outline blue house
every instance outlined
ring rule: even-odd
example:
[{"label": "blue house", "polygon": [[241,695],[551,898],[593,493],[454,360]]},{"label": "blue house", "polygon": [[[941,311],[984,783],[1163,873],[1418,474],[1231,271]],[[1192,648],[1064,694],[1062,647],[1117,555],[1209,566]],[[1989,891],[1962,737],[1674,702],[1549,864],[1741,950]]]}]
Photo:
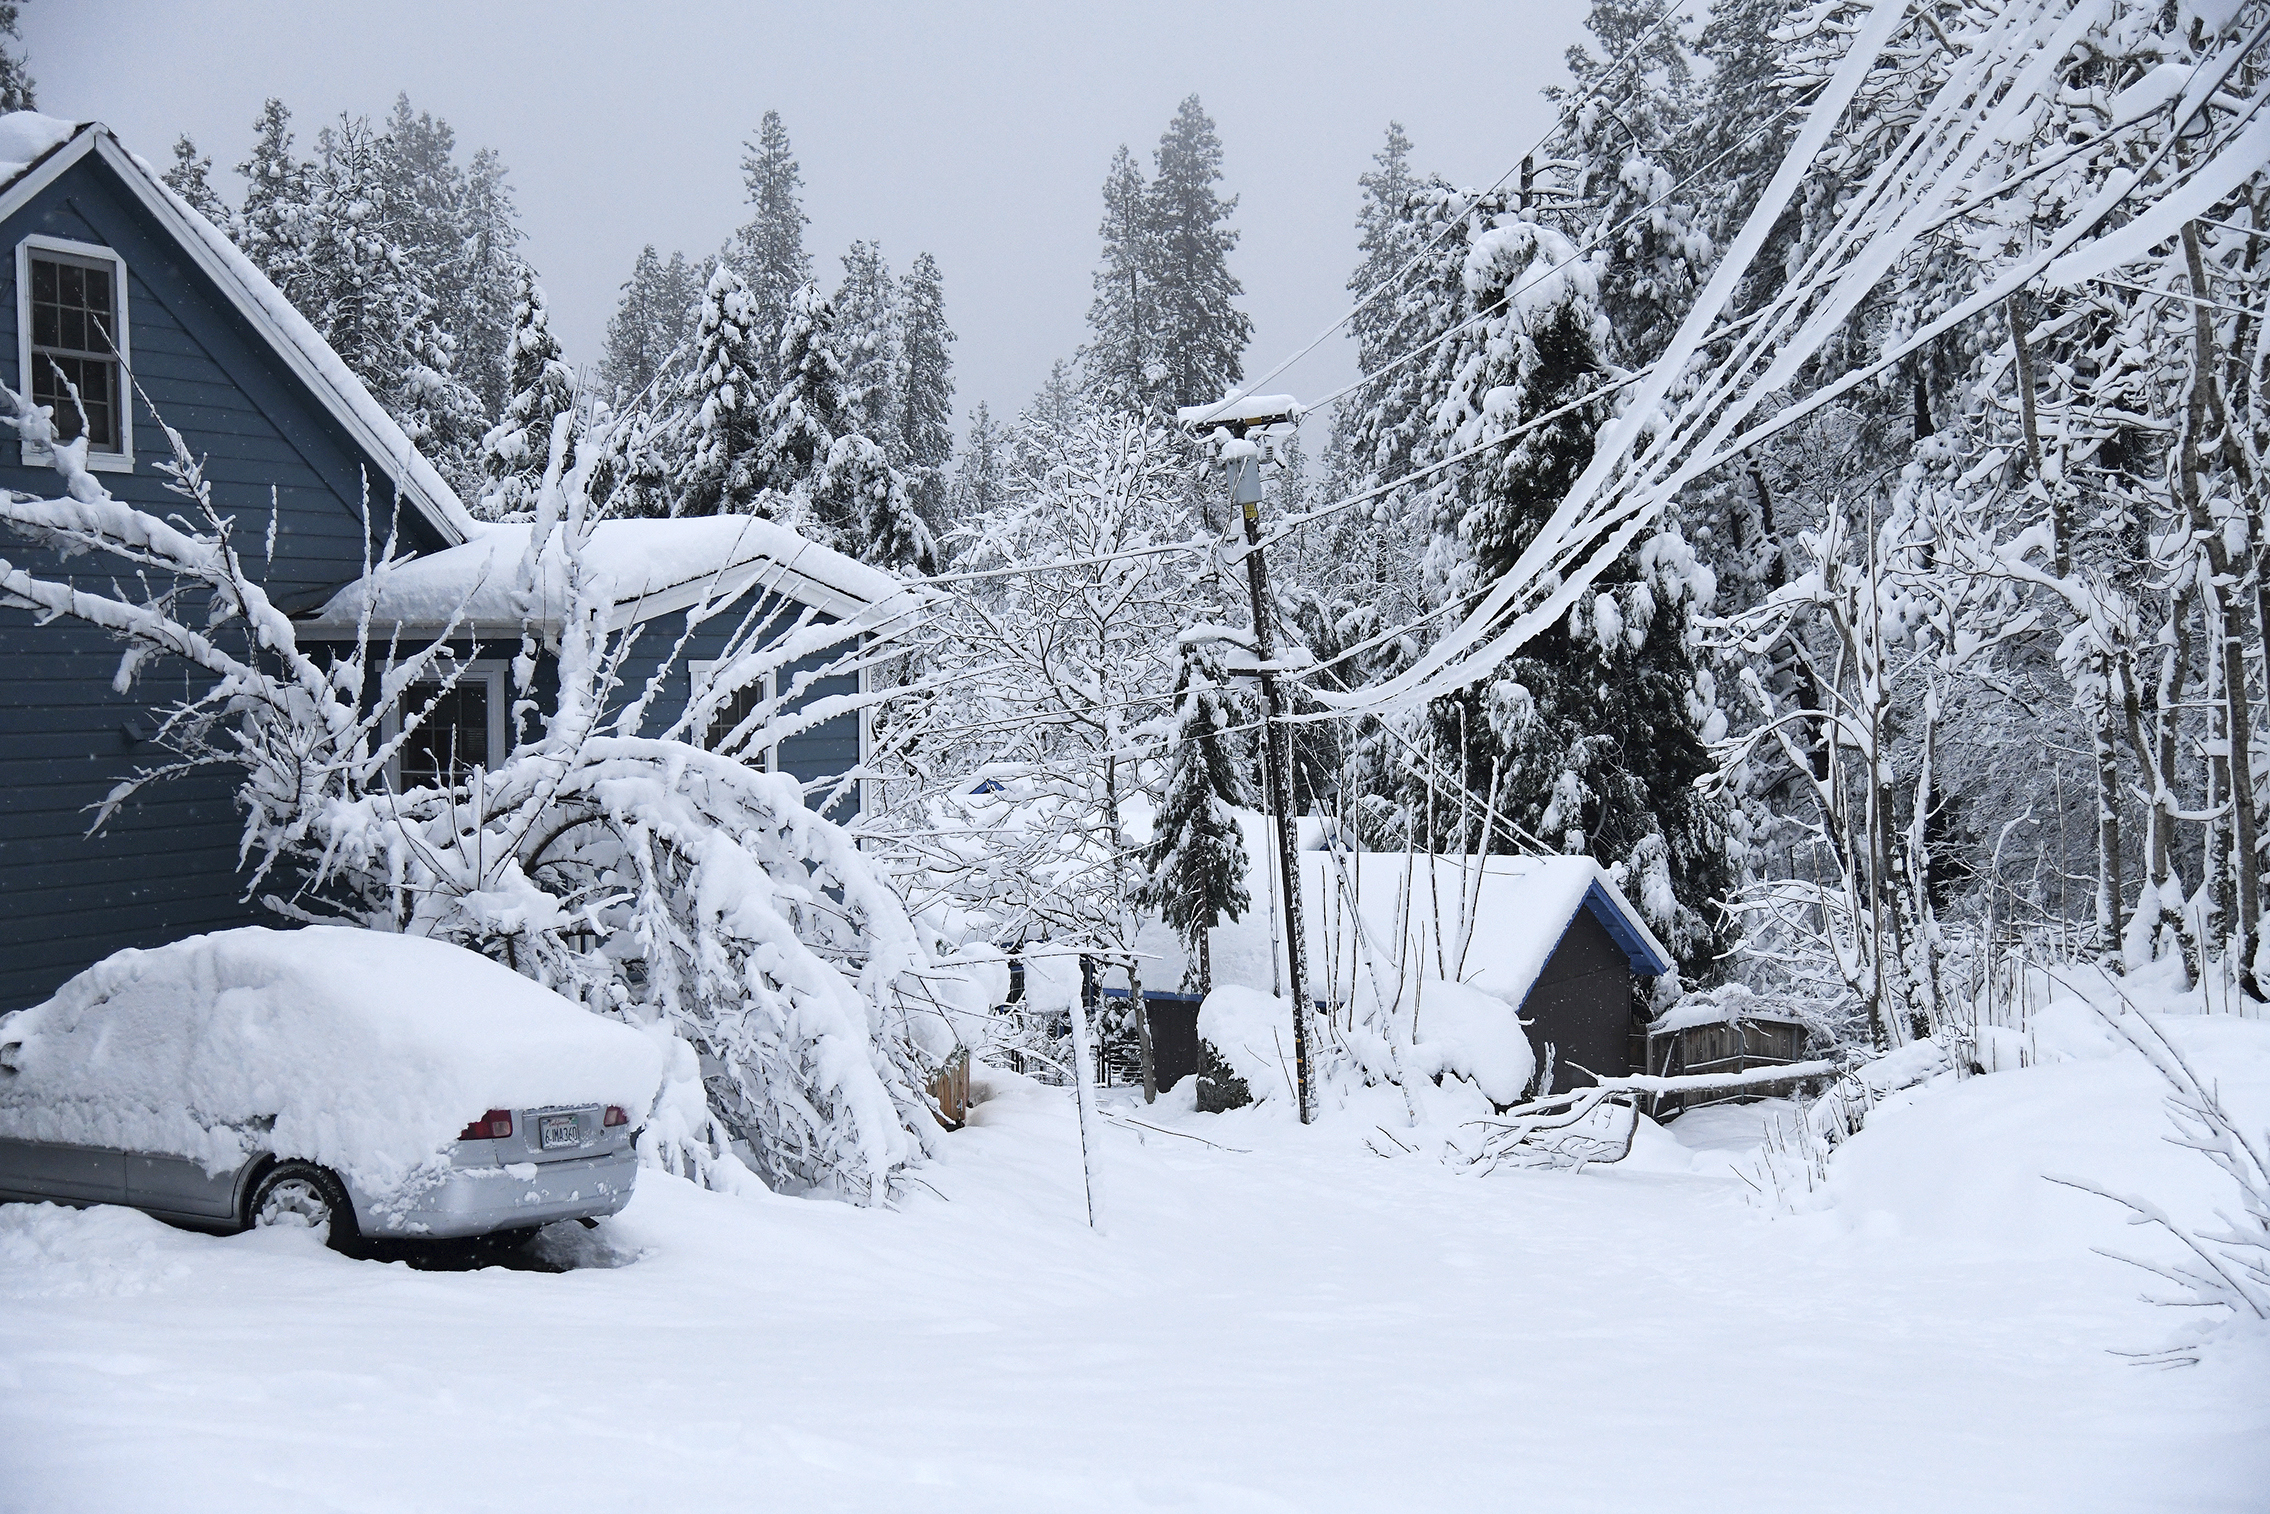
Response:
[{"label": "blue house", "polygon": [[[517,561],[528,529],[481,525],[313,329],[228,241],[102,126],[21,113],[0,118],[0,361],[10,386],[54,408],[60,432],[74,440],[83,424],[57,373],[79,390],[92,468],[117,498],[164,516],[180,506],[156,466],[170,456],[158,414],[203,458],[218,508],[275,537],[263,587],[306,625],[305,644],[340,637],[337,606],[364,570],[364,497],[398,516],[404,589],[465,584],[468,559]],[[153,711],[178,697],[192,673],[180,664],[149,666],[128,694],[112,688],[122,646],[96,629],[66,620],[46,623],[0,598],[0,1012],[38,1002],[73,973],[114,951],[263,919],[236,869],[240,826],[230,773],[214,771],[153,787],[89,836],[92,810],[118,781],[159,755],[148,743]],[[634,521],[600,528],[624,592],[618,623],[651,627],[626,675],[634,688],[683,634],[685,611],[729,576],[781,608],[777,621],[856,614],[898,587],[889,577],[758,521]],[[504,691],[480,641],[503,635],[502,657],[516,649],[524,607],[482,602],[462,629],[475,664],[438,739],[409,761],[486,761],[503,746]],[[863,722],[846,713],[797,736],[764,758],[855,805],[857,784],[830,784],[861,760]],[[0,538],[0,561],[106,592],[120,566]],[[698,627],[651,719],[674,719],[736,615]],[[0,488],[44,498],[58,492],[51,463],[0,429]],[[420,629],[415,594],[384,610],[409,637]],[[806,683],[798,696],[818,700],[856,686],[847,678]]]}]

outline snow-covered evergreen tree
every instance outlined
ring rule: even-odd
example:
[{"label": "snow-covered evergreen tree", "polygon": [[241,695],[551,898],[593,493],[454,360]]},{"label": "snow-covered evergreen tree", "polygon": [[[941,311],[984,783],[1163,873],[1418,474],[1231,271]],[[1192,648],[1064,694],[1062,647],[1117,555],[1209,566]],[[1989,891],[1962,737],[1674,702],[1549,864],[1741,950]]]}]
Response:
[{"label": "snow-covered evergreen tree", "polygon": [[1084,389],[1101,404],[1138,413],[1156,402],[1166,370],[1159,364],[1155,280],[1159,259],[1151,198],[1139,164],[1124,143],[1114,157],[1103,188],[1102,253],[1093,280],[1096,295],[1088,314],[1091,337],[1080,357]]},{"label": "snow-covered evergreen tree", "polygon": [[702,297],[691,362],[679,384],[670,422],[674,434],[661,444],[664,456],[675,459],[675,494],[670,507],[673,514],[775,513],[759,499],[768,486],[761,458],[769,424],[762,408],[762,359],[754,300],[731,264],[719,263]]},{"label": "snow-covered evergreen tree", "polygon": [[1009,440],[1005,429],[993,422],[988,405],[981,400],[973,409],[960,463],[955,471],[950,500],[950,516],[955,525],[996,509],[1002,501],[1009,463]]},{"label": "snow-covered evergreen tree", "polygon": [[1390,121],[1372,169],[1359,176],[1360,206],[1357,220],[1359,259],[1347,282],[1348,291],[1361,302],[1350,316],[1348,330],[1357,347],[1358,369],[1368,374],[1401,356],[1411,346],[1402,329],[1407,320],[1399,296],[1406,268],[1422,246],[1412,214],[1412,200],[1421,184],[1410,163],[1412,144],[1400,121]]},{"label": "snow-covered evergreen tree", "polygon": [[20,51],[19,4],[0,4],[0,52],[0,113],[37,110],[35,83],[28,71],[28,61]]},{"label": "snow-covered evergreen tree", "polygon": [[[1692,604],[1709,600],[1712,577],[1684,541],[1669,529],[1629,551],[1568,622],[1539,636],[1485,682],[1434,702],[1402,741],[1382,740],[1365,765],[1418,835],[1446,852],[1508,847],[1513,835],[1480,825],[1488,809],[1553,847],[1589,853],[1630,880],[1629,893],[1690,972],[1705,971],[1725,942],[1714,905],[1732,887],[1720,803],[1699,796],[1693,783],[1711,767],[1703,737],[1717,728],[1709,674],[1697,666],[1686,628]],[[1426,482],[1424,588],[1430,604],[1457,604],[1511,567],[1590,460],[1606,408],[1580,402],[1606,381],[1607,328],[1593,264],[1571,239],[1514,203],[1517,192],[1477,198],[1430,185],[1414,201],[1421,226],[1445,233],[1405,295],[1415,325],[1456,334],[1382,390],[1401,415],[1375,414],[1358,435],[1406,435],[1418,466],[1519,429],[1517,439]]]},{"label": "snow-covered evergreen tree", "polygon": [[483,148],[475,152],[459,193],[456,233],[458,256],[437,294],[460,355],[459,376],[480,396],[487,412],[496,415],[510,393],[511,347],[520,260],[515,250],[523,237],[502,160],[493,149]]},{"label": "snow-covered evergreen tree", "polygon": [[255,122],[255,142],[246,160],[236,168],[247,184],[237,223],[237,239],[248,260],[288,295],[298,270],[301,226],[310,192],[306,165],[293,154],[289,110],[280,99],[269,97]]},{"label": "snow-covered evergreen tree", "polygon": [[648,393],[668,361],[694,335],[709,272],[688,261],[682,252],[673,252],[665,264],[651,242],[643,248],[630,276],[621,287],[623,296],[607,328],[600,376],[618,398],[627,402],[646,394],[651,405],[659,396]]},{"label": "snow-covered evergreen tree", "polygon": [[[547,466],[556,417],[576,411],[576,380],[549,328],[549,307],[531,269],[521,265],[510,346],[512,394],[501,420],[484,437],[479,458],[483,482],[478,512],[492,520],[531,510]],[[563,466],[574,465],[574,442],[571,435]]]},{"label": "snow-covered evergreen tree", "polygon": [[[837,347],[834,310],[816,286],[807,284],[794,293],[772,367],[780,379],[764,408],[754,476],[757,484],[780,502],[771,507],[775,516],[801,528],[812,519],[813,497],[835,439],[845,433],[844,366]],[[838,522],[819,523],[830,531]]]},{"label": "snow-covered evergreen tree", "polygon": [[1153,393],[1166,406],[1205,403],[1223,396],[1243,380],[1242,354],[1252,335],[1251,319],[1234,305],[1243,288],[1227,267],[1239,235],[1229,224],[1238,196],[1220,196],[1215,187],[1222,177],[1222,147],[1214,125],[1194,93],[1182,102],[1160,141],[1147,197],[1154,264],[1152,302],[1157,365],[1162,371]]},{"label": "snow-covered evergreen tree", "polygon": [[230,224],[229,212],[210,183],[210,175],[213,165],[211,156],[199,154],[195,142],[184,132],[177,139],[173,149],[173,162],[163,175],[164,182],[216,227],[226,229]]},{"label": "snow-covered evergreen tree", "polygon": [[1206,642],[1186,636],[1182,641],[1173,697],[1174,729],[1166,757],[1167,774],[1143,861],[1149,875],[1140,898],[1185,942],[1192,970],[1184,986],[1211,991],[1210,928],[1238,918],[1252,903],[1245,881],[1250,866],[1235,808],[1252,806],[1246,775],[1252,763],[1233,729],[1251,719],[1228,689],[1228,680]]},{"label": "snow-covered evergreen tree", "polygon": [[1606,355],[1620,366],[1637,367],[1650,360],[1669,341],[1713,254],[1700,203],[1676,186],[1700,100],[1680,27],[1664,22],[1671,0],[1594,0],[1586,22],[1605,58],[1597,61],[1580,45],[1567,50],[1571,79],[1589,95],[1568,130],[1561,152],[1577,165],[1572,211],[1598,270],[1601,304],[1611,330]]},{"label": "snow-covered evergreen tree", "polygon": [[899,285],[901,377],[900,384],[898,455],[916,511],[936,531],[944,529],[948,515],[948,479],[953,457],[954,386],[950,345],[957,339],[945,319],[942,275],[932,254],[920,253]]},{"label": "snow-covered evergreen tree", "polygon": [[736,232],[729,255],[753,302],[755,327],[768,362],[761,375],[768,383],[779,383],[783,374],[771,364],[785,337],[798,291],[812,280],[811,260],[802,240],[808,220],[801,207],[801,174],[778,110],[766,111],[755,139],[746,143],[742,165],[749,218]]},{"label": "snow-covered evergreen tree", "polygon": [[453,376],[457,353],[406,245],[412,223],[395,194],[384,144],[361,119],[344,118],[318,137],[318,157],[308,173],[309,197],[297,225],[285,293],[443,473],[471,493],[474,452],[487,429],[478,397]]},{"label": "snow-covered evergreen tree", "polygon": [[377,139],[398,241],[433,305],[433,318],[455,356],[454,377],[477,395],[483,415],[498,416],[510,394],[509,353],[518,288],[520,228],[502,159],[490,148],[475,152],[468,169],[456,162],[457,139],[449,122],[413,108],[406,94],[399,95]]},{"label": "snow-covered evergreen tree", "polygon": [[835,314],[836,346],[844,371],[842,404],[846,428],[896,448],[901,429],[902,352],[898,285],[879,244],[855,240],[843,258],[844,276],[831,303]]}]

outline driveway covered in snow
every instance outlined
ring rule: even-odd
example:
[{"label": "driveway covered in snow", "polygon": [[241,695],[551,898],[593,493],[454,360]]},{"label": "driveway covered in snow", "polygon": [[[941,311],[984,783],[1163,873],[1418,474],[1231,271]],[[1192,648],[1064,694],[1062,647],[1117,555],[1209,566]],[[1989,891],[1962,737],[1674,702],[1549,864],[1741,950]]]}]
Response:
[{"label": "driveway covered in snow", "polygon": [[[1211,1143],[1115,1124],[1106,1133],[1107,1237],[1081,1225],[1077,1150],[1067,1096],[1005,1077],[899,1213],[776,1197],[723,1197],[649,1175],[629,1212],[592,1233],[562,1227],[540,1241],[573,1271],[437,1273],[341,1258],[296,1235],[203,1238],[118,1210],[0,1209],[0,1505],[9,1510],[876,1509],[1703,1509],[2260,1510],[2270,1486],[2270,1343],[2256,1332],[2178,1371],[2129,1366],[2113,1349],[2158,1345],[2178,1321],[2138,1301],[2143,1276],[2087,1249],[2138,1243],[2108,1204],[2041,1181],[2045,1167],[2212,1201],[2190,1158],[2161,1145],[2150,1075],[2134,1063],[2098,1059],[1977,1078],[1884,1111],[1838,1159],[1830,1194],[1799,1214],[1755,1203],[1742,1176],[1759,1118],[1713,1112],[1644,1142],[1623,1167],[1472,1175],[1424,1155],[1375,1156],[1352,1110],[1305,1133],[1265,1107],[1212,1118],[1169,1107],[1118,1110]],[[2230,1022],[2222,1062],[2260,1080],[2270,1027]]]}]

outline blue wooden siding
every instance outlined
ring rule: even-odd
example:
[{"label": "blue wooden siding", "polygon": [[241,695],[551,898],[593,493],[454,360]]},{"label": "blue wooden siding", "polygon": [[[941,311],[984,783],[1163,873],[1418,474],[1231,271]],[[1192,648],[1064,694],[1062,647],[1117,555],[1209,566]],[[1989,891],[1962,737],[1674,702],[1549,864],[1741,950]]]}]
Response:
[{"label": "blue wooden siding", "polygon": [[[74,972],[113,951],[261,918],[256,905],[240,903],[234,782],[225,772],[168,782],[89,837],[90,810],[118,780],[159,753],[131,742],[125,728],[181,694],[190,671],[176,662],[150,666],[129,696],[110,690],[121,645],[93,629],[65,621],[36,627],[29,612],[0,608],[0,1011],[36,1002]],[[31,233],[112,247],[128,264],[128,338],[136,377],[162,415],[205,460],[218,506],[238,521],[237,542],[283,608],[310,608],[360,572],[363,552],[359,504],[366,468],[381,517],[391,506],[382,459],[367,459],[110,171],[90,154],[0,227],[0,368],[18,390],[14,247]],[[135,397],[135,471],[101,475],[114,496],[164,515],[182,507],[154,466],[168,457],[161,430]],[[44,576],[67,575],[88,590],[107,589],[119,565],[81,558],[68,564],[0,535],[0,557]],[[0,431],[0,487],[45,495],[57,490],[52,469],[26,469],[12,432]],[[405,509],[403,538],[416,551],[442,545],[431,529]],[[273,565],[261,562],[273,491],[278,531]]]},{"label": "blue wooden siding", "polygon": [[[807,784],[807,803],[818,804],[837,779],[854,771],[861,759],[860,719],[856,714],[840,715],[780,743],[779,768]],[[691,697],[691,663],[717,660],[740,622],[740,615],[721,615],[694,629],[649,712],[648,732],[664,730],[683,713]],[[790,710],[800,709],[814,700],[857,693],[858,675],[849,672],[814,679],[800,692],[790,696],[798,673],[811,674],[841,659],[846,647],[826,649],[789,665],[778,674],[778,686]],[[670,616],[646,624],[625,667],[624,689],[634,697],[685,632],[683,616]],[[801,613],[794,606],[779,601],[756,604],[759,624],[775,625],[785,634]],[[857,787],[826,813],[845,821],[859,812]],[[834,618],[822,615],[815,618],[825,624]],[[776,619],[773,604],[781,605]]]}]

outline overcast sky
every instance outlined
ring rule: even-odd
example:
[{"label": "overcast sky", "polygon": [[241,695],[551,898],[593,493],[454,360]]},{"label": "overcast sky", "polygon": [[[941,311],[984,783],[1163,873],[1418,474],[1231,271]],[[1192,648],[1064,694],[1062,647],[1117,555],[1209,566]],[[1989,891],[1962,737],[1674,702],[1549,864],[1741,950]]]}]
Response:
[{"label": "overcast sky", "polygon": [[[455,126],[462,151],[492,145],[509,165],[529,243],[571,360],[594,360],[619,287],[644,242],[697,255],[716,248],[742,218],[741,146],[766,108],[781,110],[804,173],[809,247],[830,290],[851,239],[879,239],[896,269],[928,249],[944,270],[961,410],[982,399],[1011,414],[1083,337],[1105,168],[1122,141],[1148,156],[1181,97],[1196,91],[1220,128],[1241,243],[1232,261],[1256,327],[1247,373],[1256,378],[1339,314],[1354,253],[1355,185],[1391,118],[1404,122],[1420,164],[1466,184],[1493,181],[1549,123],[1540,88],[1563,77],[1562,50],[1580,36],[1583,0],[1279,5],[516,5],[477,0],[260,3],[181,0],[29,0],[21,24],[44,111],[107,122],[129,146],[161,165],[184,129],[216,160],[215,186],[233,203],[261,99],[276,94],[293,110],[301,148],[339,111],[382,116],[399,90]],[[1349,345],[1338,337],[1271,387],[1311,398],[1354,375]]]}]

